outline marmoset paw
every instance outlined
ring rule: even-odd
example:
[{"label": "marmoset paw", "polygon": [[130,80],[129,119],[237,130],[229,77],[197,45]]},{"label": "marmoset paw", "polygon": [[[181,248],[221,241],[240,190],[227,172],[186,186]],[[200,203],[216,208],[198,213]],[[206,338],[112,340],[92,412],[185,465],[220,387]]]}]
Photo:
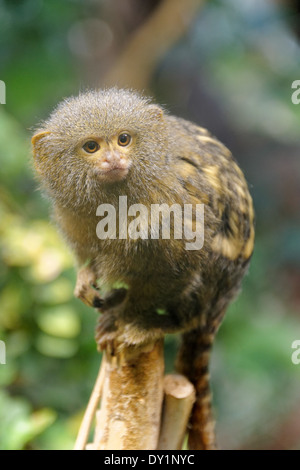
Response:
[{"label": "marmoset paw", "polygon": [[81,284],[83,283],[77,281],[76,286],[74,292],[75,297],[79,298],[82,302],[89,306],[97,308],[100,308],[103,304],[103,300],[98,294],[96,288],[92,287],[92,285],[88,284]]},{"label": "marmoset paw", "polygon": [[91,269],[87,267],[80,269],[77,275],[77,279],[76,284],[74,291],[74,295],[87,305],[92,307],[99,308],[103,305],[103,301],[100,297],[97,291],[96,284],[96,279],[95,275]]}]

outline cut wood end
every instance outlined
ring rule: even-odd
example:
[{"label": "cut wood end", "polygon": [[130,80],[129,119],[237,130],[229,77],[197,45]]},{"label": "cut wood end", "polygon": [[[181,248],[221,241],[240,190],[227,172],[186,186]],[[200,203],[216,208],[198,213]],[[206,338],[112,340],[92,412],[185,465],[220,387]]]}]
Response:
[{"label": "cut wood end", "polygon": [[195,395],[195,390],[193,385],[185,376],[178,374],[169,374],[164,377],[164,390],[166,395],[170,395],[178,399],[182,399],[187,397],[191,395]]},{"label": "cut wood end", "polygon": [[195,389],[193,385],[185,376],[177,374],[169,374],[164,377],[164,390],[165,394],[162,418],[161,423],[161,430],[157,450],[178,450],[182,449],[182,444],[187,430],[187,426],[192,408],[195,401]]}]

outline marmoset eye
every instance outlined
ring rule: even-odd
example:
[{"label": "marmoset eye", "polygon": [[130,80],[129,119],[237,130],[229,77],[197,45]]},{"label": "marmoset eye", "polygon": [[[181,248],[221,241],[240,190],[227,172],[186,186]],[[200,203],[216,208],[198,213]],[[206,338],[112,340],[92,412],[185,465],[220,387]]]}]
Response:
[{"label": "marmoset eye", "polygon": [[83,146],[83,148],[86,152],[91,153],[95,153],[98,149],[99,151],[100,145],[95,141],[94,141],[90,140],[92,141],[87,141]]},{"label": "marmoset eye", "polygon": [[123,133],[119,135],[118,140],[118,145],[123,146],[128,146],[131,141],[131,136],[127,133]]}]

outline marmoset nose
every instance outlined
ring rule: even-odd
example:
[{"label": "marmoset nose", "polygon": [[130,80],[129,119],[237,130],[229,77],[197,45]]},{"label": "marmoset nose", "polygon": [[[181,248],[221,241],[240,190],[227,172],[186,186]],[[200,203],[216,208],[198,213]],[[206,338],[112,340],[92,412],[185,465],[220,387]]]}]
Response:
[{"label": "marmoset nose", "polygon": [[111,151],[111,150],[104,153],[103,158],[100,163],[100,167],[104,170],[108,170],[116,168],[124,169],[127,168],[128,164],[127,158],[121,153],[117,151]]},{"label": "marmoset nose", "polygon": [[106,152],[105,152],[103,161],[106,162],[110,162],[118,159],[118,157],[115,153],[115,152],[108,151]]},{"label": "marmoset nose", "polygon": [[116,163],[120,161],[121,160],[121,156],[119,152],[115,151],[108,151],[104,153],[103,158],[103,162],[112,163]]}]

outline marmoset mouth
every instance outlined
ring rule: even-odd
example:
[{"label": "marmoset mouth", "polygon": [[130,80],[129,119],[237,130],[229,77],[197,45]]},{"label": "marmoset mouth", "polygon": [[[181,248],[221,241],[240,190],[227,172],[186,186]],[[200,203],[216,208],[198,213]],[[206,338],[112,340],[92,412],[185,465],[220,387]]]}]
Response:
[{"label": "marmoset mouth", "polygon": [[96,178],[97,177],[104,181],[111,182],[124,180],[127,175],[129,170],[129,167],[116,166],[112,166],[110,167],[105,169],[99,168],[95,169],[94,174],[95,172]]}]

